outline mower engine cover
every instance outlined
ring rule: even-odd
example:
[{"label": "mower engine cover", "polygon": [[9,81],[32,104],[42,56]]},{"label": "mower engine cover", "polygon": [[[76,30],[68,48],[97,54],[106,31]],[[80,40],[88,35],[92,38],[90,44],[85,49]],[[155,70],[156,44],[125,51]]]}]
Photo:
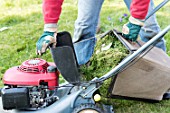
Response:
[{"label": "mower engine cover", "polygon": [[13,67],[7,70],[4,75],[3,80],[4,84],[7,85],[20,85],[33,86],[37,86],[43,84],[45,84],[49,86],[49,87],[53,87],[58,86],[58,77],[59,73],[54,65],[46,62],[46,61],[42,59],[37,58],[35,59],[28,60],[22,63],[22,65],[15,67]]}]

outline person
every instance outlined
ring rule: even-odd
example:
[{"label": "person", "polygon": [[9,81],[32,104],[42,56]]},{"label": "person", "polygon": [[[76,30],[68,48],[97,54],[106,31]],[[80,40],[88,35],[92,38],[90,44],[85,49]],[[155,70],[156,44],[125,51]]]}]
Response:
[{"label": "person", "polygon": [[[78,3],[78,15],[75,24],[73,40],[74,46],[75,51],[78,62],[79,65],[86,64],[89,60],[93,54],[96,42],[95,34],[96,32],[96,27],[98,23],[99,14],[104,0],[79,0]],[[148,11],[148,13],[153,10],[154,5],[152,0],[132,0],[134,1],[128,0],[124,0],[125,3],[130,11],[131,15],[129,18],[129,22],[128,23],[124,25],[122,30],[124,37],[132,41],[136,40],[138,36],[139,33],[141,38],[141,39],[146,42],[160,31],[160,28],[156,20],[156,18],[155,14],[151,17],[146,22],[144,21]],[[42,55],[46,50],[48,46],[52,44],[55,48],[56,43],[57,27],[57,23],[59,19],[61,11],[61,7],[63,2],[63,0],[58,0],[57,2],[53,0],[44,0],[43,3],[44,26],[44,32],[42,36],[39,39],[36,44],[37,48],[37,53],[38,55]],[[163,38],[156,46],[166,51],[165,45],[165,41]]]},{"label": "person", "polygon": [[[161,30],[156,18],[156,14],[153,14],[151,17],[146,20],[144,25],[141,29],[139,33],[141,40],[145,42],[149,41],[149,40],[161,31]],[[156,44],[156,48],[157,47],[161,49],[166,52],[166,42],[163,36],[162,39]],[[147,15],[149,15],[154,8],[154,4],[153,0],[150,0],[149,8],[148,11]],[[132,1],[133,0],[124,0],[125,3],[128,9],[130,10],[130,5]]]}]

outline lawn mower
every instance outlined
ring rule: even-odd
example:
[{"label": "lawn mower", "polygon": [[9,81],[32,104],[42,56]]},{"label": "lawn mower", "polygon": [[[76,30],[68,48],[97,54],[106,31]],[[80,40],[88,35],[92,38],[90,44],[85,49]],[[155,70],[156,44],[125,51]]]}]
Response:
[{"label": "lawn mower", "polygon": [[[133,43],[123,38],[121,33],[114,29],[109,31],[105,33],[102,37],[106,35],[111,34],[120,40],[124,46],[128,49],[130,54],[125,58],[115,67],[103,76],[99,78],[96,77],[90,81],[82,81],[74,49],[74,46],[71,39],[71,35],[67,32],[62,32],[58,33],[57,38],[57,46],[54,48],[50,48],[50,49],[54,63],[48,62],[40,58],[36,58],[24,61],[21,65],[13,67],[7,70],[4,75],[3,78],[4,87],[1,89],[0,106],[0,113],[47,113],[45,112],[54,113],[114,113],[113,108],[109,106],[100,104],[99,102],[101,97],[99,91],[99,89],[102,85],[104,81],[112,77],[114,78],[110,86],[109,91],[111,97],[119,97],[141,99],[147,100],[160,101],[164,99],[169,99],[170,97],[169,89],[170,89],[170,59],[162,50],[153,46],[170,30],[170,24],[168,26],[146,43],[139,41]],[[59,79],[60,73],[67,82],[59,85]],[[165,2],[162,3],[164,6]]]}]

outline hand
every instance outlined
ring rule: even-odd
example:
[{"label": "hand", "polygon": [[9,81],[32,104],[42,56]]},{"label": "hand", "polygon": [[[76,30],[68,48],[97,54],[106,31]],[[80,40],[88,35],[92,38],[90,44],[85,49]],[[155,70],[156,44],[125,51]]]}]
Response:
[{"label": "hand", "polygon": [[37,55],[41,55],[46,52],[46,49],[50,46],[48,45],[52,45],[52,47],[55,47],[56,45],[56,39],[57,33],[56,32],[44,31],[44,32],[37,42],[36,44],[37,54]]},{"label": "hand", "polygon": [[144,25],[143,21],[135,18],[131,16],[129,19],[129,22],[123,26],[122,33],[123,33],[123,37],[127,39],[132,41],[136,41],[138,37],[138,35],[142,26]]}]

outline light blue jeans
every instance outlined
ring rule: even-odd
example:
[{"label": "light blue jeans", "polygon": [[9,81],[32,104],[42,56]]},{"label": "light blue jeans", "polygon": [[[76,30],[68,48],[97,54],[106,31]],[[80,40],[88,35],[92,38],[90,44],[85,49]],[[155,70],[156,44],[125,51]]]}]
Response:
[{"label": "light blue jeans", "polygon": [[[79,0],[78,3],[78,16],[76,21],[75,22],[75,27],[73,39],[74,47],[79,66],[80,65],[87,63],[90,59],[94,51],[95,46],[96,42],[95,33],[96,33],[96,29],[98,22],[99,14],[104,0]],[[160,28],[157,22],[156,17],[157,16],[153,15],[145,22],[145,26],[141,28],[140,35],[142,41],[146,42],[157,34],[160,30]],[[158,42],[156,46],[166,51],[165,41],[163,37],[162,40],[159,42]],[[124,0],[124,1],[128,8],[129,9],[131,2],[131,0]],[[151,0],[148,14],[154,7],[153,1]]]}]

